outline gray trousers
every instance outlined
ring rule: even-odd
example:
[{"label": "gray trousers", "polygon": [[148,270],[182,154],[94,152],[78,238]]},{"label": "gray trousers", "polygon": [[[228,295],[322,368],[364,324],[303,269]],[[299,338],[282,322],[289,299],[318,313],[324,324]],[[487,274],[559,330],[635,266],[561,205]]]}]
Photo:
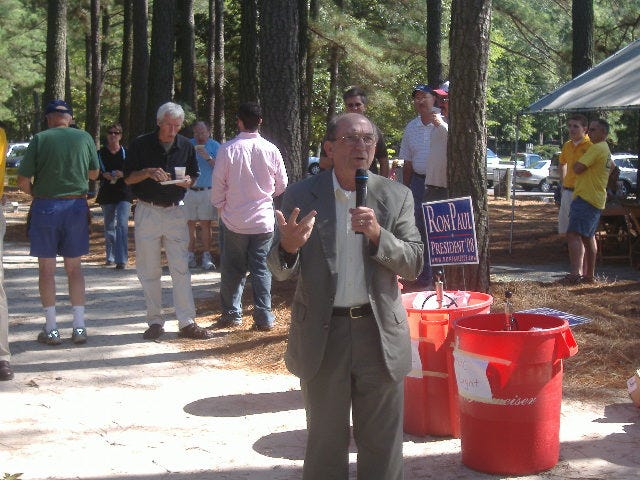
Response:
[{"label": "gray trousers", "polygon": [[379,333],[373,315],[360,318],[332,317],[326,351],[319,371],[310,381],[300,381],[307,417],[308,438],[303,471],[303,480],[347,480],[349,475],[350,409],[353,417],[353,435],[357,448],[357,479],[362,480],[401,480],[403,476],[403,381],[393,381],[388,373],[383,360]]}]

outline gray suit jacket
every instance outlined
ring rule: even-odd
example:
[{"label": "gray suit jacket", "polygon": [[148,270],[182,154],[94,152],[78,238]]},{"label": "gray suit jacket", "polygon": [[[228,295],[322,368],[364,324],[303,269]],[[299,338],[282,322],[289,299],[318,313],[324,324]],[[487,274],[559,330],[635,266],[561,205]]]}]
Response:
[{"label": "gray suit jacket", "polygon": [[[300,219],[311,210],[317,210],[316,222],[307,243],[300,249],[294,265],[284,269],[279,252],[279,239],[277,231],[268,259],[269,268],[277,280],[286,280],[298,274],[297,286],[291,309],[291,323],[285,360],[288,369],[303,380],[309,380],[317,373],[324,355],[337,285],[335,200],[331,170],[288,186],[284,196],[281,209],[286,219],[295,207],[301,208]],[[381,347],[387,368],[393,380],[399,380],[409,372],[411,360],[409,332],[397,282],[397,275],[412,280],[421,272],[423,260],[423,246],[414,219],[414,205],[411,191],[400,183],[369,173],[367,206],[373,209],[382,229],[378,248],[369,244],[363,235],[365,245],[363,258],[368,294],[380,335]]]}]

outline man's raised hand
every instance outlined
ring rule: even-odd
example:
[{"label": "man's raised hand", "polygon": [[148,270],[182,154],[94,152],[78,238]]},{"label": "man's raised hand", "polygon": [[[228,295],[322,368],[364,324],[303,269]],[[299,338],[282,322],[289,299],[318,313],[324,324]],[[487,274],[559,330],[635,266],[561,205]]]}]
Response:
[{"label": "man's raised hand", "polygon": [[311,234],[315,221],[315,217],[318,213],[314,210],[311,211],[298,222],[298,216],[301,210],[295,207],[287,220],[281,211],[275,210],[276,219],[280,235],[280,244],[283,250],[290,253],[296,253],[300,247],[304,245]]}]

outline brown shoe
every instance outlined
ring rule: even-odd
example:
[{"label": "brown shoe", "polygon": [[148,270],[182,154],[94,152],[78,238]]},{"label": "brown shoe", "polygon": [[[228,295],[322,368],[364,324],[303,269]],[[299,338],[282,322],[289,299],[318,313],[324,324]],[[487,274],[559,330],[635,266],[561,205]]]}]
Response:
[{"label": "brown shoe", "polygon": [[155,340],[159,338],[164,332],[164,328],[159,324],[151,324],[148,329],[144,332],[143,337],[144,339],[151,340]]},{"label": "brown shoe", "polygon": [[213,338],[215,334],[211,331],[206,329],[199,326],[195,323],[192,323],[184,327],[179,330],[179,336],[181,337],[193,339],[208,339]]},{"label": "brown shoe", "polygon": [[14,374],[12,370],[8,361],[0,361],[0,381],[6,381],[11,380],[14,378]]},{"label": "brown shoe", "polygon": [[580,284],[582,280],[582,276],[578,274],[570,274],[570,273],[565,275],[562,279],[558,280],[557,283],[567,286]]}]

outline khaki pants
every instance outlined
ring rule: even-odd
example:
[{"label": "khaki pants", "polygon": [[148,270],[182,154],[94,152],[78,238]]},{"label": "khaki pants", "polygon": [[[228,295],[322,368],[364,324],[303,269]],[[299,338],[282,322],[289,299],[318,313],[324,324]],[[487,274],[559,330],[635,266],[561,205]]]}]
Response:
[{"label": "khaki pants", "polygon": [[3,243],[6,230],[6,221],[2,210],[0,207],[0,361],[9,361],[10,357],[8,337],[8,325],[9,321],[8,314],[7,299],[4,287],[4,276],[2,260],[3,252]]},{"label": "khaki pants", "polygon": [[162,316],[161,249],[164,248],[168,262],[173,286],[173,302],[180,329],[194,322],[196,313],[191,286],[191,278],[188,266],[188,233],[186,216],[182,206],[166,207],[155,206],[143,201],[138,201],[135,211],[136,270],[144,292],[147,309],[147,324],[165,324]]}]

